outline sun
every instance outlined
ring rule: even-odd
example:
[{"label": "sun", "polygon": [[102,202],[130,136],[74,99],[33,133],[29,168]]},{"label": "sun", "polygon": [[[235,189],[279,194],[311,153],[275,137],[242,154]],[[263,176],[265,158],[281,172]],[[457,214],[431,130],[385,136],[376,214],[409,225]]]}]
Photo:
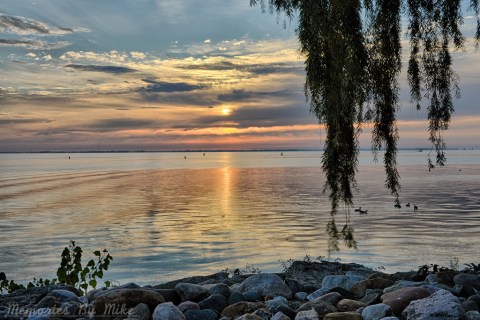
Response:
[{"label": "sun", "polygon": [[226,116],[231,114],[231,109],[227,107],[224,107],[222,110],[222,114]]}]

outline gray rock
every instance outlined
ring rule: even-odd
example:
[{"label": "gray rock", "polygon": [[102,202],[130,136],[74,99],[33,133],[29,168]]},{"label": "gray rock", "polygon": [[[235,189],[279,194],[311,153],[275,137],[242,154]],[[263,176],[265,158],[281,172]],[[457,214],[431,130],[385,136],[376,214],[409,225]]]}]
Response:
[{"label": "gray rock", "polygon": [[391,307],[385,304],[374,304],[376,305],[371,305],[364,308],[361,314],[364,319],[373,320],[378,320],[388,316],[392,316],[392,312]]},{"label": "gray rock", "polygon": [[152,320],[186,320],[186,318],[184,314],[175,306],[174,306],[172,302],[168,302],[157,305],[152,315]]},{"label": "gray rock", "polygon": [[387,287],[388,288],[383,289],[383,293],[386,293],[409,287],[418,287],[423,285],[425,283],[421,282],[418,282],[405,280],[401,280],[396,282],[391,286]]},{"label": "gray rock", "polygon": [[436,274],[430,274],[426,277],[425,282],[431,284],[436,284],[438,282]]},{"label": "gray rock", "polygon": [[366,293],[364,297],[358,301],[365,303],[366,306],[375,304],[380,303],[381,299],[380,300],[381,294],[373,292],[369,292],[371,293]]},{"label": "gray rock", "polygon": [[178,309],[184,313],[189,309],[200,310],[200,306],[197,303],[189,301],[186,301],[181,303],[176,307],[180,308]]},{"label": "gray rock", "polygon": [[254,312],[251,314],[257,316],[264,320],[270,320],[273,314],[266,309],[259,309]]},{"label": "gray rock", "polygon": [[402,314],[405,319],[426,320],[437,320],[462,319],[464,312],[463,308],[458,299],[458,298],[448,291],[440,289],[429,297],[423,299],[412,301],[405,309]]},{"label": "gray rock", "polygon": [[200,285],[187,283],[178,283],[175,287],[175,289],[179,295],[182,301],[189,301],[198,302],[206,298],[210,295],[210,291],[206,288]]},{"label": "gray rock", "polygon": [[214,294],[199,302],[198,304],[201,310],[202,309],[211,309],[216,311],[220,314],[224,308],[227,307],[228,303],[226,299],[223,295],[219,294]]},{"label": "gray rock", "polygon": [[322,288],[329,288],[340,287],[344,289],[349,290],[353,287],[354,284],[365,279],[365,277],[356,275],[331,275],[323,278],[322,283]]},{"label": "gray rock", "polygon": [[464,318],[466,320],[480,320],[480,312],[476,311],[469,311],[465,313]]},{"label": "gray rock", "polygon": [[231,305],[239,302],[246,301],[248,301],[247,300],[243,294],[239,292],[234,292],[229,296],[228,300],[228,304]]},{"label": "gray rock", "polygon": [[329,303],[335,306],[342,300],[344,299],[342,295],[340,293],[336,292],[330,292],[316,299],[317,300],[321,300]]},{"label": "gray rock", "polygon": [[262,318],[256,315],[252,314],[246,314],[244,315],[243,315],[237,318],[234,319],[236,320],[263,320]]},{"label": "gray rock", "polygon": [[280,277],[274,274],[260,273],[251,276],[241,283],[238,289],[241,293],[250,292],[255,292],[259,293],[262,297],[267,298],[272,298],[278,296],[282,296],[290,300],[292,294],[290,289]]},{"label": "gray rock", "polygon": [[141,286],[132,282],[127,283],[116,287],[111,288],[114,290],[117,289],[136,289],[141,288]]},{"label": "gray rock", "polygon": [[294,294],[295,299],[296,299],[300,301],[306,301],[307,299],[308,294],[305,292],[298,292]]},{"label": "gray rock", "polygon": [[280,311],[276,313],[275,314],[271,319],[272,320],[289,320],[291,319]]},{"label": "gray rock", "polygon": [[455,276],[454,276],[453,280],[456,285],[467,285],[471,286],[477,290],[480,290],[480,275],[478,275],[462,273]]},{"label": "gray rock", "polygon": [[323,288],[323,287],[319,289],[310,294],[306,297],[306,300],[311,301],[312,301],[330,292],[330,288]]},{"label": "gray rock", "polygon": [[304,304],[297,309],[297,312],[303,311],[307,311],[313,308],[317,313],[320,317],[322,317],[329,313],[335,312],[337,311],[335,307],[329,303],[318,299],[317,300],[311,301]]},{"label": "gray rock", "polygon": [[48,293],[49,296],[53,297],[59,302],[75,302],[80,303],[79,297],[74,293],[68,290],[61,289],[57,289]]},{"label": "gray rock", "polygon": [[479,311],[480,309],[478,305],[475,301],[471,300],[466,300],[462,302],[462,305],[464,309],[466,312],[471,311]]},{"label": "gray rock", "polygon": [[262,301],[265,299],[261,294],[260,292],[254,291],[247,291],[249,292],[244,292],[243,294],[246,300],[252,302],[258,301]]},{"label": "gray rock", "polygon": [[144,303],[140,303],[129,312],[128,319],[137,320],[149,320],[151,315],[150,310],[148,305]]},{"label": "gray rock", "polygon": [[310,310],[302,311],[301,311],[296,315],[295,320],[319,320],[319,316],[315,310],[311,309]]},{"label": "gray rock", "polygon": [[293,295],[294,294],[298,292],[304,291],[304,287],[302,283],[299,280],[289,278],[285,280],[285,281],[287,285],[290,289]]},{"label": "gray rock", "polygon": [[269,308],[274,310],[275,309],[282,305],[284,306],[288,306],[288,300],[285,298],[281,296],[279,296],[267,301],[266,302],[266,306]]},{"label": "gray rock", "polygon": [[221,283],[220,284],[216,284],[209,289],[211,295],[218,294],[220,294],[223,295],[227,300],[232,292],[229,286],[225,284]]},{"label": "gray rock", "polygon": [[213,310],[209,309],[201,310],[190,309],[185,312],[185,316],[186,320],[216,320],[219,318],[217,313]]},{"label": "gray rock", "polygon": [[293,308],[289,306],[285,306],[281,305],[272,312],[276,313],[280,312],[282,313],[291,319],[294,319],[297,313],[297,312],[292,309]]},{"label": "gray rock", "polygon": [[385,317],[380,320],[398,320],[400,319],[394,316],[389,316],[391,317]]},{"label": "gray rock", "polygon": [[50,308],[54,307],[56,303],[56,299],[54,297],[46,295],[42,300],[38,301],[40,302],[36,305],[35,309],[39,309]]}]

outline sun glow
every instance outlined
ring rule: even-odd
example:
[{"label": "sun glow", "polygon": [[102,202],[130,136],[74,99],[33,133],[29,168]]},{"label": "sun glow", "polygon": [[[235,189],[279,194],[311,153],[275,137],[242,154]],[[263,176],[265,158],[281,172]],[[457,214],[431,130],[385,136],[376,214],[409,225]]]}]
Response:
[{"label": "sun glow", "polygon": [[231,114],[231,109],[227,107],[224,107],[222,110],[222,114],[226,116]]}]

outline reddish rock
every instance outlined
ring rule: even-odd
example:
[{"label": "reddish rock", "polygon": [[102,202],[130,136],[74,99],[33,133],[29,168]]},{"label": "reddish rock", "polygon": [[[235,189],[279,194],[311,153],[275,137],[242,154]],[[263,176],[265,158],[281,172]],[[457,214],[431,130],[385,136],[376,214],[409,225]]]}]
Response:
[{"label": "reddish rock", "polygon": [[428,290],[420,287],[407,287],[391,292],[386,293],[381,296],[381,299],[383,303],[390,306],[392,310],[395,315],[400,316],[405,308],[409,305],[411,301],[422,299],[430,296],[431,294]]}]

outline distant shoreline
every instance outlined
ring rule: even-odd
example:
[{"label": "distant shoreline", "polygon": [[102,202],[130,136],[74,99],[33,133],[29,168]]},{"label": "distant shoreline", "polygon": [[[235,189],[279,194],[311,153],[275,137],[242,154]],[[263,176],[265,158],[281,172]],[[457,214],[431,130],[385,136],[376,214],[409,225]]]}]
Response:
[{"label": "distant shoreline", "polygon": [[[191,150],[188,149],[184,150],[152,150],[154,151],[146,150],[98,150],[76,151],[51,151],[47,150],[43,151],[0,151],[0,154],[63,154],[70,153],[74,154],[91,153],[179,153],[184,152],[195,153],[208,152],[212,153],[225,152],[322,152],[322,149],[247,149],[243,150],[227,149],[214,149],[216,150],[205,149]],[[399,148],[398,151],[416,151],[421,152],[430,150],[429,148],[417,147],[418,148],[413,147],[411,148]],[[480,148],[472,148],[447,148],[446,151],[475,151],[480,150]],[[360,151],[371,151],[371,149],[360,149]]]}]

